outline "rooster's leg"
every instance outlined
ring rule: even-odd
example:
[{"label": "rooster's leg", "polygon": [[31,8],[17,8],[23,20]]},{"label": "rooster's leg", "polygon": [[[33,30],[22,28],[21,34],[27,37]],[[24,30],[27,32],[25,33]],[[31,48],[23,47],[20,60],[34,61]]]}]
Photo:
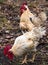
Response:
[{"label": "rooster's leg", "polygon": [[32,61],[33,63],[34,61],[36,56],[36,52],[33,56]]},{"label": "rooster's leg", "polygon": [[35,52],[32,58],[27,61],[31,62],[34,62],[36,55],[36,54]]},{"label": "rooster's leg", "polygon": [[25,55],[25,57],[23,61],[22,60],[22,64],[26,63],[27,65],[27,55]]}]

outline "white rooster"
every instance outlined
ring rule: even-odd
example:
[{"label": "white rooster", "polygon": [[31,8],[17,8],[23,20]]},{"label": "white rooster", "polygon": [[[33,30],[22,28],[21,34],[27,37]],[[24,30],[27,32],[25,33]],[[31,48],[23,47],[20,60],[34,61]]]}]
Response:
[{"label": "white rooster", "polygon": [[[34,28],[29,32],[27,32],[20,36],[16,38],[14,43],[12,47],[9,46],[11,45],[6,46],[4,49],[4,55],[5,55],[10,59],[12,60],[13,59],[13,55],[21,57],[19,56],[21,56],[27,52],[29,49],[31,51],[32,49],[35,53],[36,52],[36,48],[39,43],[39,41],[38,43],[39,39],[43,37],[44,34],[45,36],[45,31],[46,33],[44,26],[43,28],[41,27],[36,28],[38,27],[36,27]],[[32,61],[34,61],[34,56],[35,56],[34,54]],[[23,61],[23,62],[24,63],[26,60]],[[26,58],[26,57],[25,56],[25,58]]]}]

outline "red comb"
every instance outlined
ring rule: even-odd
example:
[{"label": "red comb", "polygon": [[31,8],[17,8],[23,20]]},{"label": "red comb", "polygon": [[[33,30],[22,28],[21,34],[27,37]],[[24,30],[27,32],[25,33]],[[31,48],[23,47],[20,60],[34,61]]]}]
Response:
[{"label": "red comb", "polygon": [[25,6],[23,5],[27,5],[27,2],[25,2],[21,5],[20,10],[20,14],[24,13],[23,12],[23,10],[27,10]]},{"label": "red comb", "polygon": [[4,55],[7,56],[11,61],[13,58],[13,53],[12,53],[8,50],[11,49],[12,46],[8,44],[9,45],[6,45],[3,51]]},{"label": "red comb", "polygon": [[24,2],[21,6],[20,10],[23,9],[25,9],[24,5],[27,5],[27,2]]},{"label": "red comb", "polygon": [[10,48],[11,50],[11,45],[6,45],[4,49],[4,54],[5,56],[8,52]]}]

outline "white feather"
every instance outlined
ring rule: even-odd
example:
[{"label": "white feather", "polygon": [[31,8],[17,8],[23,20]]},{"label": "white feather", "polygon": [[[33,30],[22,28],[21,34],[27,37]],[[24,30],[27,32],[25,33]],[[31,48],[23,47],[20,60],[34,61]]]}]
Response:
[{"label": "white feather", "polygon": [[19,56],[20,56],[26,52],[27,51],[29,51],[27,50],[31,48],[32,50],[32,46],[34,48],[36,48],[36,47],[39,43],[38,42],[40,38],[44,35],[45,35],[45,29],[41,27],[36,28],[38,27],[36,27],[31,30],[33,31],[27,32],[24,34],[16,38],[13,46],[10,50],[11,51],[12,51],[14,55]]}]

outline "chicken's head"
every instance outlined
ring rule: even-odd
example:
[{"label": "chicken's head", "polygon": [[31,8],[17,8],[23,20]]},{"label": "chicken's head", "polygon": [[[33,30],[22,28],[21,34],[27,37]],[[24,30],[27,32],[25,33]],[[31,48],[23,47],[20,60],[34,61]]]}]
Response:
[{"label": "chicken's head", "polygon": [[10,45],[6,45],[3,51],[4,55],[7,57],[8,57],[9,60],[13,60],[13,56],[14,56],[12,52],[10,51],[8,50],[10,50],[12,46]]},{"label": "chicken's head", "polygon": [[25,1],[21,6],[20,8],[20,12],[21,14],[25,11],[27,10],[27,6],[26,8],[27,4]]}]

